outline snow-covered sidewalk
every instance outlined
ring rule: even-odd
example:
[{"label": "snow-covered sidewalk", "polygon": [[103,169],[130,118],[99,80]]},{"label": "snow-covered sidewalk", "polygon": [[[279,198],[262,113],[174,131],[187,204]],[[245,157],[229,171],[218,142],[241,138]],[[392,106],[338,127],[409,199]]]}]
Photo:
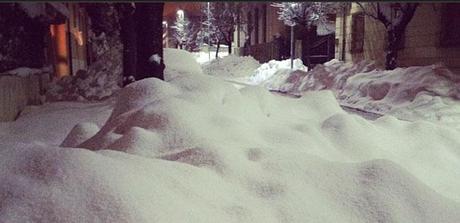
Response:
[{"label": "snow-covered sidewalk", "polygon": [[[290,60],[278,61],[273,60],[265,64],[248,66],[253,59],[249,57],[236,58],[224,58],[218,63],[204,64],[206,74],[222,78],[241,87],[249,85],[262,86],[270,90],[299,96],[309,91],[329,90],[333,92],[341,106],[378,115],[392,115],[398,119],[415,121],[422,120],[453,127],[460,129],[460,78],[441,65],[403,68],[399,68],[393,71],[377,70],[372,62],[363,61],[355,64],[332,60],[323,65],[319,65],[309,72],[300,59],[295,59],[294,69],[290,70]],[[240,61],[237,65],[234,61]]]},{"label": "snow-covered sidewalk", "polygon": [[[460,132],[452,128],[423,121],[406,122],[387,115],[372,121],[343,111],[332,91],[309,91],[296,98],[275,95],[261,86],[236,87],[220,78],[207,76],[190,61],[193,57],[185,52],[172,51],[167,53],[176,60],[167,60],[166,82],[151,78],[136,82],[121,90],[114,103],[106,102],[90,105],[67,103],[49,105],[24,114],[18,121],[36,123],[34,128],[17,127],[12,123],[8,124],[9,131],[16,130],[37,140],[10,139],[0,142],[0,222],[252,222],[405,222],[455,223],[460,221]],[[67,118],[68,124],[59,125],[62,131],[52,130],[58,135],[55,139],[34,134],[36,128],[47,132],[49,121],[37,124],[44,117],[51,121]],[[70,128],[70,123],[82,122],[86,122]],[[64,147],[54,143],[61,140],[65,141]],[[59,132],[71,132],[66,137]]]}]

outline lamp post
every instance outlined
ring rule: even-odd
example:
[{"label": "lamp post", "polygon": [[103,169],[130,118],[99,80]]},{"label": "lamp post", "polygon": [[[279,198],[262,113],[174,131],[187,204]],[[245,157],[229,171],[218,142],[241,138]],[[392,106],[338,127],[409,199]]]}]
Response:
[{"label": "lamp post", "polygon": [[180,9],[177,11],[177,15],[178,15],[180,19],[184,19],[184,11]]},{"label": "lamp post", "polygon": [[291,43],[290,51],[291,59],[290,57],[291,61],[291,69],[293,69],[293,65],[294,53],[294,45],[295,47],[294,42],[294,25],[291,25],[291,41],[290,39]]}]

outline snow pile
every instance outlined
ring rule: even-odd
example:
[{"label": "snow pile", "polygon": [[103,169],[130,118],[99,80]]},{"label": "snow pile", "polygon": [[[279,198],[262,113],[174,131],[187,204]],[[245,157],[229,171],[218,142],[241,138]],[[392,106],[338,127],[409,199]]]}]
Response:
[{"label": "snow pile", "polygon": [[[404,68],[400,68],[390,71],[385,71],[375,70],[364,73],[358,73],[348,78],[347,83],[340,94],[340,100],[347,103],[373,110],[381,110],[385,112],[392,109],[393,106],[400,106],[412,102],[418,96],[424,94],[433,96],[437,96],[460,99],[460,82],[456,81],[451,78],[454,75],[446,68],[439,65],[434,65],[430,66],[419,66]],[[364,97],[368,102],[362,103]],[[392,106],[387,108],[385,106]]]},{"label": "snow pile", "polygon": [[163,49],[165,68],[164,73],[164,77],[166,81],[168,81],[182,75],[187,75],[192,73],[195,74],[203,74],[201,67],[196,61],[193,54],[185,50],[176,49],[170,48],[165,48]]},{"label": "snow pile", "polygon": [[[390,71],[376,69],[375,63],[368,61],[362,61],[358,63],[345,63],[335,59],[322,65],[318,65],[310,71],[292,71],[282,68],[275,71],[272,77],[258,84],[272,90],[276,90],[295,95],[300,95],[307,91],[332,90],[340,104],[379,114],[391,114],[405,120],[422,120],[438,122],[453,126],[460,124],[460,89],[460,78],[445,67],[439,64],[428,66],[417,66],[405,68],[400,68]],[[270,64],[262,64],[261,68]]]},{"label": "snow pile", "polygon": [[249,77],[249,82],[257,85],[262,84],[270,88],[277,88],[281,84],[288,78],[289,74],[292,70],[296,70],[307,71],[307,67],[303,65],[302,60],[296,58],[293,62],[293,68],[291,71],[290,66],[291,63],[290,59],[281,61],[273,60],[263,64],[257,69],[253,75]]},{"label": "snow pile", "polygon": [[[210,52],[211,50],[210,55],[207,50],[206,48],[205,50],[205,51],[194,52],[192,53],[194,56],[196,61],[201,65],[202,65],[208,62],[212,61],[216,59],[216,51],[211,49]],[[225,57],[229,55],[228,52],[225,51],[225,49],[220,49],[219,54],[218,52],[218,57],[221,58]],[[205,48],[207,47],[203,47]]]},{"label": "snow pile", "polygon": [[[3,122],[0,126],[0,142],[6,142],[10,141],[15,143],[22,142],[26,143],[37,142],[42,142],[47,144],[56,145],[60,145],[75,125],[80,126],[86,129],[93,125],[102,126],[109,116],[113,107],[114,100],[108,100],[96,103],[78,102],[61,102],[49,103],[39,106],[29,106],[24,109],[16,121],[12,122]],[[79,135],[75,134],[73,142],[79,142]],[[81,134],[81,138],[87,137],[91,131]]]},{"label": "snow pile", "polygon": [[[30,221],[65,222],[216,222],[275,222],[339,222],[460,222],[460,132],[425,122],[404,122],[391,117],[383,117],[374,122],[343,112],[331,91],[307,92],[299,99],[276,96],[261,87],[247,87],[239,90],[217,78],[190,73],[165,82],[152,78],[133,83],[121,91],[111,116],[95,135],[73,148],[66,148],[36,144],[28,145],[17,143],[13,146],[2,141],[0,152],[0,198],[1,202],[0,222],[25,222]],[[75,139],[72,144],[94,134],[95,126],[84,124],[77,126],[66,139]]]},{"label": "snow pile", "polygon": [[245,77],[253,74],[256,69],[260,66],[259,62],[251,56],[241,56],[230,55],[216,60],[212,60],[212,61],[203,65],[203,69],[204,73],[213,76],[217,76],[226,78],[239,77]]},{"label": "snow pile", "polygon": [[345,63],[336,59],[330,61],[316,66],[310,71],[308,73],[303,80],[301,80],[302,83],[296,88],[292,88],[289,92],[301,92],[307,90],[343,89],[347,82],[348,78],[358,73],[362,73],[377,69],[376,68],[375,63],[371,61],[366,61],[364,60],[357,63]]}]

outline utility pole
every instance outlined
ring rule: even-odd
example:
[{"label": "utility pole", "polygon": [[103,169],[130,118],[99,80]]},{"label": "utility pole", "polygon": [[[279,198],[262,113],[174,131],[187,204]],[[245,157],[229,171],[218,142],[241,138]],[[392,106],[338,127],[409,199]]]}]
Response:
[{"label": "utility pole", "polygon": [[291,43],[290,53],[291,57],[291,69],[293,69],[293,65],[294,53],[294,45],[295,47],[294,42],[294,25],[292,25],[291,28],[291,41],[290,39]]}]

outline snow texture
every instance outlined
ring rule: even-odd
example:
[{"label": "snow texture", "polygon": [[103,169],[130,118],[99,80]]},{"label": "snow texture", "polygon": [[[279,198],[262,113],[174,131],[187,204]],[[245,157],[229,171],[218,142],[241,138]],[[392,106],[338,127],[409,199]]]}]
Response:
[{"label": "snow texture", "polygon": [[154,62],[158,64],[161,64],[161,60],[162,58],[157,54],[152,55],[149,59],[149,60],[152,64]]},{"label": "snow texture", "polygon": [[214,60],[209,62],[202,65],[204,73],[208,75],[214,76],[227,77],[239,77],[248,76],[248,74],[252,74],[260,65],[258,61],[251,56],[243,56],[243,57],[232,55],[227,56],[220,59]]},{"label": "snow texture", "polygon": [[[71,126],[62,126],[62,132],[71,132],[65,139],[73,148],[64,148],[48,142],[56,139],[42,138],[32,142],[5,140],[0,141],[0,222],[217,222],[279,222],[402,222],[453,223],[460,222],[460,132],[452,128],[421,121],[413,122],[402,121],[388,115],[373,121],[343,112],[331,90],[305,92],[300,98],[290,98],[272,94],[262,87],[252,86],[239,89],[217,77],[203,75],[201,70],[184,69],[167,82],[152,78],[137,81],[122,89],[115,103],[84,104],[73,111],[68,107],[77,103],[48,104],[54,113],[32,110],[24,114],[19,120],[35,123],[45,117],[97,123],[93,118],[104,111],[105,122],[99,130],[92,124],[80,124],[71,131]],[[186,67],[195,63],[189,54],[172,51],[183,58],[176,61]],[[43,131],[48,129],[49,120],[40,125]],[[23,135],[33,135],[29,129],[23,129]],[[165,53],[165,64],[173,63]],[[180,70],[178,64],[169,71]],[[7,126],[0,125],[2,132]]]},{"label": "snow texture", "polygon": [[318,65],[312,70],[308,72],[290,71],[280,71],[270,79],[266,80],[263,84],[273,90],[277,90],[296,95],[300,95],[307,91],[326,90],[332,90],[341,104],[379,114],[391,114],[401,119],[408,120],[422,120],[435,122],[457,127],[460,123],[460,79],[443,65],[438,64],[427,66],[417,66],[405,68],[399,68],[389,71],[377,69],[374,63],[369,61],[362,61],[358,63],[345,63],[334,59],[322,65]]},{"label": "snow texture", "polygon": [[168,81],[173,79],[179,76],[191,73],[197,75],[203,74],[201,66],[197,63],[193,54],[187,51],[178,49],[168,48],[164,48],[164,61],[165,65],[164,76],[165,80]]}]

